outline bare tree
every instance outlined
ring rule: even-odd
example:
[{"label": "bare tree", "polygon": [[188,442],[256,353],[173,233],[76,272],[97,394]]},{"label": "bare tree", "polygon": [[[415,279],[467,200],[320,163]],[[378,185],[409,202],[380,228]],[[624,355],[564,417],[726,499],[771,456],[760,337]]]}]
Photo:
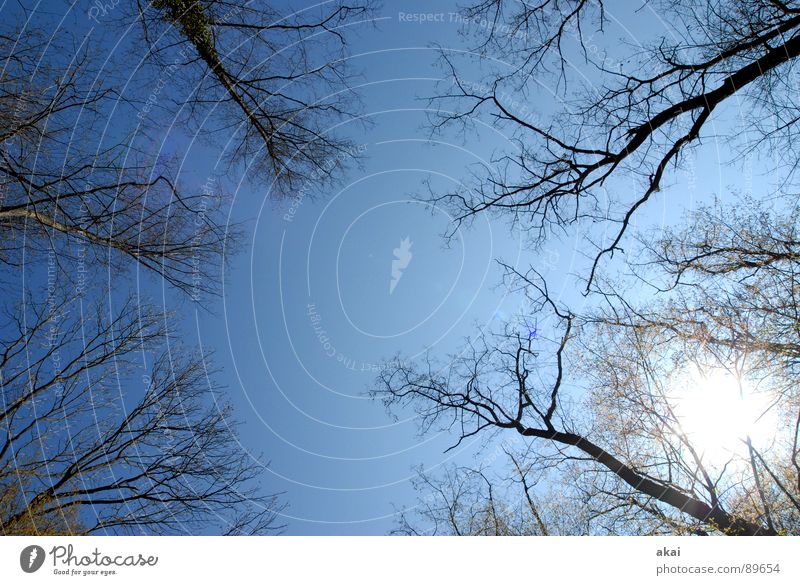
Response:
[{"label": "bare tree", "polygon": [[[17,331],[4,328],[0,417],[0,485],[6,495],[0,525],[4,534],[51,532],[55,523],[70,533],[182,533],[198,529],[222,532],[262,532],[279,529],[275,519],[282,507],[276,496],[265,496],[255,481],[264,466],[242,449],[235,435],[230,408],[214,383],[207,356],[192,355],[174,341],[170,344],[163,314],[131,298],[111,313],[103,303],[91,307],[73,300],[59,305],[27,303],[22,311],[16,306],[5,316]],[[140,364],[144,355],[149,368]]]},{"label": "bare tree", "polygon": [[[404,535],[517,536],[577,535],[586,533],[588,520],[568,498],[562,496],[564,485],[551,485],[551,489],[542,490],[545,475],[525,461],[526,457],[514,453],[510,445],[501,445],[494,455],[486,458],[476,467],[446,465],[440,472],[430,473],[420,470],[412,484],[419,495],[417,503],[402,510],[394,534]],[[498,459],[510,464],[510,473],[506,476],[490,469]]]},{"label": "bare tree", "polygon": [[[591,533],[719,533],[749,535],[796,533],[800,530],[800,470],[798,463],[800,397],[796,390],[798,313],[797,294],[797,213],[749,201],[746,206],[702,208],[691,215],[684,227],[644,239],[646,254],[634,286],[651,285],[652,297],[637,292],[630,301],[624,283],[599,281],[601,301],[577,315],[553,300],[540,274],[506,268],[513,282],[531,298],[542,335],[527,336],[519,323],[510,323],[502,333],[482,335],[447,360],[412,366],[398,362],[381,376],[378,392],[390,405],[413,404],[426,429],[434,425],[455,430],[460,438],[498,430],[516,433],[530,440],[520,460],[531,469],[556,469],[568,475],[572,501],[583,502]],[[740,395],[757,396],[747,416],[771,421],[767,436],[755,439],[726,406]],[[700,412],[686,412],[692,398],[714,391],[702,379],[721,371],[739,386],[736,393],[712,396]],[[690,424],[692,414],[717,435],[728,425],[738,432],[734,446],[714,455],[708,439]]]},{"label": "bare tree", "polygon": [[[215,294],[238,227],[225,225],[220,187],[180,188],[177,169],[166,163],[155,167],[130,146],[135,127],[106,124],[112,110],[122,104],[148,103],[148,95],[122,95],[113,75],[104,75],[96,46],[67,32],[51,39],[44,23],[31,18],[23,25],[8,20],[0,39],[4,59],[0,76],[0,254],[4,289],[19,300],[6,302],[0,328],[0,385],[0,529],[5,534],[180,533],[184,532],[267,533],[278,530],[282,501],[257,483],[264,464],[247,453],[237,441],[236,425],[207,356],[190,352],[175,340],[177,315],[145,303],[142,292],[126,296],[124,279],[116,278],[108,291],[97,285],[99,276],[122,275],[133,266],[159,276],[173,289],[196,300]],[[244,124],[243,154],[261,139],[265,164],[284,179],[316,166],[331,173],[326,157],[346,143],[327,137],[325,122],[344,112],[314,96],[314,80],[333,82],[339,63],[316,70],[286,56],[315,58],[313,38],[298,53],[256,35],[245,49],[230,34],[244,34],[255,18],[278,18],[271,12],[219,2],[185,6],[194,20],[188,20],[175,3],[156,3],[143,18],[147,34],[154,34],[156,24],[196,52],[195,58],[184,52],[188,72],[205,81],[191,93],[191,118],[204,107],[236,105],[223,119]],[[292,22],[285,35],[329,31],[333,39],[344,40],[343,32],[334,29],[360,10],[341,7],[316,24]],[[286,75],[292,95],[272,88]],[[252,70],[234,56],[245,55],[263,68]],[[284,35],[281,23],[270,20],[272,34]]]},{"label": "bare tree", "polygon": [[636,268],[642,280],[652,282],[659,298],[657,303],[632,305],[617,294],[606,294],[607,305],[592,318],[601,327],[639,336],[659,336],[687,349],[690,356],[707,355],[708,359],[742,370],[736,374],[770,388],[770,404],[761,406],[777,413],[773,438],[763,452],[747,438],[747,454],[753,477],[753,507],[769,526],[795,526],[800,512],[800,401],[794,386],[798,364],[798,238],[799,218],[796,204],[785,199],[769,202],[741,198],[734,205],[716,203],[689,213],[685,226],[643,239],[648,261]]},{"label": "bare tree", "polygon": [[[333,128],[354,112],[355,94],[349,90],[345,64],[346,34],[368,11],[365,4],[326,3],[319,8],[283,15],[264,3],[213,1],[207,2],[177,2],[133,3],[133,14],[140,22],[148,49],[145,69],[155,80],[137,91],[119,81],[98,56],[101,47],[90,38],[73,38],[63,29],[55,39],[36,27],[37,19],[11,24],[0,35],[0,48],[4,57],[0,74],[0,176],[2,180],[0,261],[19,267],[24,244],[27,254],[57,249],[62,263],[71,256],[56,236],[64,235],[87,246],[94,261],[119,267],[133,261],[197,300],[217,291],[226,251],[234,251],[240,226],[225,224],[219,211],[225,200],[221,185],[179,187],[179,169],[165,157],[156,166],[134,145],[145,129],[135,127],[127,117],[123,128],[113,114],[127,105],[139,109],[140,119],[163,120],[152,112],[155,88],[162,92],[159,110],[170,117],[183,116],[210,138],[229,128],[240,134],[237,148],[231,150],[231,161],[247,161],[249,168],[267,171],[267,178],[276,181],[273,194],[289,194],[302,178],[321,185],[335,176],[343,160],[356,155]],[[133,64],[122,62],[122,71]]]},{"label": "bare tree", "polygon": [[[476,183],[456,192],[433,194],[436,201],[450,203],[459,222],[483,211],[496,211],[511,217],[541,242],[553,230],[563,230],[584,218],[603,225],[609,235],[598,243],[586,286],[588,293],[601,260],[618,252],[632,218],[670,179],[671,169],[683,163],[691,149],[699,145],[702,139],[727,127],[714,117],[734,113],[738,118],[727,139],[738,155],[770,149],[789,183],[797,166],[796,136],[799,105],[787,80],[792,77],[800,50],[800,4],[768,0],[728,1],[666,0],[647,3],[638,14],[640,19],[651,9],[669,29],[655,38],[633,39],[626,45],[604,33],[611,17],[603,0],[547,0],[535,3],[511,3],[500,0],[487,0],[470,5],[463,14],[464,25],[478,36],[476,52],[498,58],[505,67],[476,82],[465,77],[446,50],[442,54],[453,82],[437,99],[456,101],[436,123],[437,128],[482,114],[513,135],[513,149],[476,171]],[[548,117],[529,106],[538,87],[550,81],[567,107]]]},{"label": "bare tree", "polygon": [[[549,0],[533,4],[485,0],[462,12],[464,26],[479,36],[475,49],[478,56],[501,57],[487,81],[464,78],[453,54],[441,52],[452,85],[435,99],[453,101],[433,123],[438,130],[484,114],[513,137],[511,150],[478,169],[475,184],[451,193],[432,193],[434,201],[455,207],[457,224],[481,212],[493,212],[530,231],[536,245],[584,220],[588,235],[586,272],[579,275],[585,297],[578,311],[551,294],[541,273],[505,266],[509,287],[530,300],[524,320],[537,318],[537,333],[532,335],[523,322],[509,322],[501,331],[483,332],[450,357],[411,365],[399,361],[381,375],[376,391],[392,407],[411,404],[420,415],[423,431],[434,427],[454,430],[459,442],[466,437],[513,433],[525,438],[525,448],[515,455],[524,469],[555,470],[568,480],[563,494],[580,509],[586,532],[594,534],[717,533],[751,535],[797,533],[800,529],[798,467],[798,395],[794,386],[797,364],[797,204],[790,192],[799,160],[794,149],[798,104],[788,83],[800,50],[800,7],[791,2],[667,0],[646,5],[668,27],[664,34],[628,44],[608,43],[607,26],[615,16],[598,0]],[[681,227],[634,239],[628,234],[634,215],[670,181],[670,174],[712,130],[729,130],[732,160],[756,153],[775,154],[781,181],[770,204],[752,198],[698,210]],[[723,454],[710,455],[709,440],[692,428],[686,399],[710,393],[706,379],[720,373],[736,383],[739,398],[751,393],[767,401],[749,414],[773,421],[770,437],[758,439],[725,409],[737,396],[718,398],[699,415],[719,435],[726,425],[739,432],[739,440]],[[537,84],[549,81],[566,106],[549,118],[528,106]],[[603,262],[621,251],[627,233],[624,262]]]},{"label": "bare tree", "polygon": [[220,224],[219,208],[223,199],[218,187],[202,189],[187,195],[176,187],[173,173],[151,173],[122,140],[108,145],[102,121],[113,101],[116,89],[97,83],[91,57],[85,49],[65,62],[55,40],[40,40],[40,31],[33,30],[18,38],[6,32],[0,38],[5,59],[0,76],[3,147],[0,151],[0,178],[3,182],[0,203],[0,261],[10,268],[20,268],[53,251],[59,263],[75,263],[76,247],[84,251],[84,263],[121,268],[132,262],[164,279],[167,283],[199,299],[201,293],[213,294],[220,280],[218,269],[226,247],[232,248],[239,227]]},{"label": "bare tree", "polygon": [[372,2],[326,2],[294,12],[282,12],[269,2],[230,2],[223,0],[164,0],[148,3],[137,1],[137,8],[152,61],[158,64],[167,64],[169,54],[183,55],[178,64],[181,93],[177,95],[189,120],[202,122],[210,114],[223,125],[232,127],[237,134],[238,145],[229,157],[232,162],[244,160],[276,182],[274,192],[280,195],[290,194],[300,182],[313,177],[315,183],[327,181],[335,176],[343,152],[352,157],[351,143],[336,129],[344,121],[355,118],[358,95],[350,89],[351,75],[348,71],[346,55],[347,39],[353,28],[366,22]]}]

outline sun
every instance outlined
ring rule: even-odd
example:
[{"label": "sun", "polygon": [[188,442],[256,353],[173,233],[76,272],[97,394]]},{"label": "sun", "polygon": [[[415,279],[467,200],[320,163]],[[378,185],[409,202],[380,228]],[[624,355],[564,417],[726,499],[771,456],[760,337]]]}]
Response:
[{"label": "sun", "polygon": [[777,432],[777,415],[769,392],[759,390],[750,383],[723,367],[705,370],[697,369],[676,388],[674,409],[682,430],[687,436],[706,464],[713,466],[724,465],[734,459],[742,459],[748,455],[748,449],[745,441],[749,438],[753,445],[760,449],[770,444]]}]

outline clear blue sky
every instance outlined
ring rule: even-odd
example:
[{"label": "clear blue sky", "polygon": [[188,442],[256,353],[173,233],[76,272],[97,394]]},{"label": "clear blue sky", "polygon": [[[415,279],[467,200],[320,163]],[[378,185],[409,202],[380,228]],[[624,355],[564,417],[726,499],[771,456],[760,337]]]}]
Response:
[{"label": "clear blue sky", "polygon": [[[410,358],[430,347],[439,352],[455,349],[459,341],[504,309],[502,292],[493,289],[499,276],[494,257],[518,258],[521,244],[504,227],[479,219],[471,229],[459,232],[448,248],[440,236],[452,226],[445,212],[415,201],[426,178],[438,185],[452,185],[464,179],[465,166],[486,158],[504,140],[487,127],[468,146],[454,136],[437,145],[427,141],[425,96],[433,95],[441,72],[432,66],[437,56],[430,43],[459,44],[455,25],[400,23],[396,11],[386,7],[374,28],[364,26],[354,44],[352,66],[365,74],[360,91],[371,126],[365,133],[354,125],[347,130],[364,149],[364,167],[350,171],[340,189],[301,202],[290,222],[284,218],[292,204],[277,207],[264,200],[264,194],[246,189],[239,193],[232,214],[240,219],[255,218],[247,252],[234,260],[225,297],[225,319],[200,323],[202,341],[220,346],[219,358],[243,424],[242,441],[247,448],[264,453],[271,461],[265,485],[285,492],[291,507],[287,510],[288,534],[384,534],[395,524],[394,507],[414,503],[409,481],[417,464],[430,469],[452,458],[469,457],[471,446],[443,455],[454,439],[450,436],[417,437],[414,418],[390,419],[382,405],[364,396],[381,363],[399,351]],[[406,237],[411,240],[411,258],[391,293],[393,252]],[[430,2],[403,3],[404,12],[431,11]]]}]

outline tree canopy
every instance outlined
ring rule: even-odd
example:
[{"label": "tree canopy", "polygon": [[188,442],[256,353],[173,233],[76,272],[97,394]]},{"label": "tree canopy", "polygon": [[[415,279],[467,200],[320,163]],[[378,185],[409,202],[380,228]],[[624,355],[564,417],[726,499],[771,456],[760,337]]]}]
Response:
[{"label": "tree canopy", "polygon": [[[0,333],[0,534],[170,534],[200,532],[265,534],[280,531],[284,499],[259,481],[267,462],[242,448],[237,435],[237,423],[207,348],[204,353],[179,341],[180,313],[152,303],[148,298],[156,285],[205,309],[224,281],[226,259],[237,250],[239,226],[227,222],[225,185],[214,181],[199,185],[185,177],[179,160],[166,155],[153,162],[140,144],[171,119],[199,135],[235,137],[228,164],[246,166],[254,177],[273,184],[270,193],[279,198],[311,172],[320,184],[335,178],[337,167],[329,163],[348,141],[327,131],[333,121],[346,119],[354,111],[344,59],[348,26],[366,12],[367,4],[330,2],[313,9],[283,14],[265,2],[130,2],[104,11],[103,27],[67,26],[45,10],[5,14],[0,33],[0,266],[4,296]],[[134,271],[154,278],[141,282],[128,278]],[[89,10],[89,21],[98,22],[99,10]],[[123,33],[109,42],[108,31]]]},{"label": "tree canopy", "polygon": [[[560,234],[584,234],[580,248],[589,259],[575,279],[584,293],[574,298],[551,293],[552,275],[504,264],[507,288],[526,297],[528,312],[499,330],[480,332],[455,353],[409,365],[399,360],[379,377],[375,392],[391,406],[412,405],[421,417],[422,429],[451,429],[459,442],[474,435],[524,438],[524,446],[513,450],[515,464],[499,476],[480,469],[498,494],[508,483],[554,476],[576,519],[554,532],[595,534],[686,533],[745,535],[796,534],[800,528],[800,403],[795,386],[798,322],[798,259],[795,137],[797,104],[791,83],[800,47],[800,7],[791,2],[666,0],[646,6],[666,30],[641,44],[612,42],[605,28],[619,14],[601,1],[551,0],[533,4],[489,0],[466,7],[464,19],[489,23],[476,33],[475,52],[501,62],[478,84],[463,78],[456,58],[443,49],[441,59],[454,82],[434,99],[452,105],[432,122],[437,130],[482,116],[513,135],[512,147],[475,172],[476,181],[455,192],[431,193],[432,200],[452,207],[459,222],[489,212],[528,232],[534,251]],[[707,140],[726,140],[732,167],[756,153],[779,179],[751,194],[730,195],[697,207],[675,184],[692,161],[692,154]],[[682,220],[657,229],[636,230],[636,218],[660,197],[678,198],[671,206],[685,209]],[[551,116],[523,113],[518,103],[535,96],[545,84],[564,105]],[[455,482],[448,476],[424,482],[423,493],[442,495]],[[528,334],[524,322],[536,316],[538,334]],[[479,490],[484,506],[493,504],[491,492]],[[419,531],[436,515],[417,517]],[[645,20],[645,9],[625,21]],[[521,97],[507,104],[510,87]]]}]

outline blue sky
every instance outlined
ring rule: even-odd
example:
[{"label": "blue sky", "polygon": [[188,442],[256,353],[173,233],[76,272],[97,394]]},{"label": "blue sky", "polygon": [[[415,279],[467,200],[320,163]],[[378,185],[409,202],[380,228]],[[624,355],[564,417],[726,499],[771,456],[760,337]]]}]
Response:
[{"label": "blue sky", "polygon": [[[429,348],[441,353],[455,350],[463,337],[518,308],[497,286],[500,272],[493,259],[501,257],[513,263],[523,258],[522,241],[505,226],[481,217],[446,244],[441,235],[453,227],[445,211],[417,200],[427,179],[437,186],[452,186],[465,179],[465,166],[487,159],[505,139],[490,127],[479,128],[470,144],[455,136],[442,136],[432,143],[425,127],[429,104],[424,98],[434,94],[442,72],[433,66],[437,57],[432,42],[462,46],[455,25],[399,23],[397,12],[386,6],[373,27],[365,26],[355,36],[351,66],[364,74],[359,90],[370,125],[365,132],[356,123],[343,128],[363,150],[363,168],[352,168],[339,188],[275,206],[260,190],[244,187],[236,193],[231,217],[249,222],[247,250],[233,260],[219,318],[198,315],[197,334],[204,345],[218,348],[216,356],[243,424],[241,434],[242,446],[271,460],[264,478],[267,489],[286,492],[288,534],[385,534],[395,525],[394,509],[415,502],[409,481],[417,464],[431,470],[446,461],[470,459],[477,446],[470,444],[444,455],[455,439],[450,435],[419,437],[411,412],[393,421],[381,404],[365,396],[381,364],[399,352],[408,360]],[[393,252],[408,237],[411,259],[391,292]],[[403,3],[404,12],[432,11],[429,3]]]}]

